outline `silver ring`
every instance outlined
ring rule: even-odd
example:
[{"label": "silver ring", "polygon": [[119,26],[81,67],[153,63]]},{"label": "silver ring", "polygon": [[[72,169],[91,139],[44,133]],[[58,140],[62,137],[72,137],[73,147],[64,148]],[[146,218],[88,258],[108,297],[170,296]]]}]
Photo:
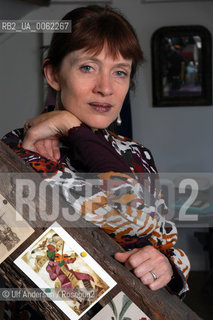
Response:
[{"label": "silver ring", "polygon": [[157,275],[153,272],[151,270],[150,272],[151,274],[154,280],[154,281],[158,279]]}]

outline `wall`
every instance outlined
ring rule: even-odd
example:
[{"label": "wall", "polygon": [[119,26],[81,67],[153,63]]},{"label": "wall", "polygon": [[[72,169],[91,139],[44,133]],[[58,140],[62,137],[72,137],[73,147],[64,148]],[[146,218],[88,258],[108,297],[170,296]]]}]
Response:
[{"label": "wall", "polygon": [[[10,131],[12,128],[23,127],[24,120],[39,112],[41,84],[39,69],[40,69],[39,48],[39,34],[24,34],[6,33],[4,34],[0,34],[0,99],[1,107],[0,130],[0,136]],[[12,0],[1,0],[0,19],[19,19],[30,12],[39,8],[35,5],[31,4],[22,1]]]},{"label": "wall", "polygon": [[[134,138],[152,150],[159,171],[164,172],[212,172],[213,147],[211,149],[213,132],[212,120],[213,116],[213,110],[212,106],[164,108],[152,108],[151,83],[151,61],[150,40],[154,31],[162,26],[183,25],[204,25],[213,35],[213,22],[212,18],[213,2],[202,1],[198,2],[160,3],[145,4],[138,0],[113,0],[113,6],[119,8],[128,18],[135,28],[145,54],[146,62],[138,74],[136,91],[132,95],[132,109]],[[33,116],[42,110],[42,98],[40,66],[40,55],[41,35],[37,34],[31,35],[21,34],[8,37],[0,38],[0,95],[1,107],[0,136],[14,128],[22,126],[24,119]],[[180,235],[179,246],[185,248],[189,253],[194,269],[206,269],[208,261],[199,243],[193,236],[194,229],[180,229]],[[24,17],[28,19],[56,19],[76,5],[67,5],[36,8],[32,5],[32,10]]]}]

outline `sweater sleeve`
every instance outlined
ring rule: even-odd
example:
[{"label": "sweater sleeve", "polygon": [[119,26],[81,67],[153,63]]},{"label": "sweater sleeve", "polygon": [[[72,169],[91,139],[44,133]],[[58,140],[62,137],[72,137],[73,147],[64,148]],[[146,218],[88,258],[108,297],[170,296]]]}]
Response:
[{"label": "sweater sleeve", "polygon": [[[150,190],[151,194],[155,194],[154,207],[154,214],[158,222],[159,229],[154,229],[151,236],[148,240],[165,255],[169,260],[171,264],[173,271],[173,276],[171,282],[166,286],[171,292],[178,293],[182,297],[184,297],[185,293],[188,289],[187,280],[189,274],[190,268],[190,263],[188,258],[184,251],[175,247],[177,241],[178,235],[177,229],[175,223],[170,220],[169,215],[169,211],[162,194],[161,189],[160,183],[160,179],[155,163],[154,159],[150,150],[146,148],[141,145],[136,143],[138,147],[138,153],[133,155],[135,159],[141,166],[144,164],[150,170],[151,174],[149,175],[150,179]],[[139,175],[139,180],[143,186],[143,176]]]},{"label": "sweater sleeve", "polygon": [[94,133],[90,128],[83,124],[78,127],[71,128],[68,133],[68,142],[72,147],[78,155],[78,161],[80,161],[85,169],[85,172],[96,172],[96,173],[113,171],[118,172],[131,172],[130,168],[124,160],[115,150],[105,139],[100,132]]}]

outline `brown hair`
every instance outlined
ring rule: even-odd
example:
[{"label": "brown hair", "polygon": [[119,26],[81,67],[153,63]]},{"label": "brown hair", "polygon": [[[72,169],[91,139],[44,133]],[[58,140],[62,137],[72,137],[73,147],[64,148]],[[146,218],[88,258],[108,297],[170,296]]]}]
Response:
[{"label": "brown hair", "polygon": [[132,59],[131,82],[131,87],[135,86],[134,85],[132,80],[135,74],[138,64],[143,61],[143,54],[138,41],[137,37],[133,28],[127,20],[119,13],[107,6],[103,7],[96,5],[89,5],[91,6],[77,8],[71,11],[64,16],[62,20],[71,20],[72,26],[72,33],[54,33],[52,39],[44,65],[51,64],[57,69],[60,65],[64,57],[69,53],[76,50],[85,49],[85,51],[89,51],[95,54],[99,54],[106,43],[110,55],[114,58],[118,57],[119,52],[125,59]]}]

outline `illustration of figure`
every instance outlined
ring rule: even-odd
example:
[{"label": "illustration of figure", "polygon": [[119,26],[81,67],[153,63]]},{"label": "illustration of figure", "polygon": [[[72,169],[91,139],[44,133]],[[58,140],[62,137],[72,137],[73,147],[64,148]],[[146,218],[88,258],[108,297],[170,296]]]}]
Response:
[{"label": "illustration of figure", "polygon": [[[50,260],[46,268],[46,270],[49,274],[50,279],[56,283],[54,285],[56,289],[64,289],[63,293],[66,297],[66,293],[69,293],[68,297],[75,302],[78,302],[79,306],[75,305],[75,311],[79,314],[89,306],[93,301],[92,296],[95,297],[103,288],[97,286],[96,285],[94,289],[90,282],[94,282],[94,278],[87,273],[78,272],[74,270],[67,265],[72,264],[77,260],[75,254],[72,254],[68,259],[64,259],[65,255],[63,254],[64,246],[64,241],[61,239],[57,241],[56,246],[52,245],[48,245],[47,256]],[[85,292],[83,293],[95,291],[96,295],[92,294],[90,295],[84,294],[80,294],[82,282],[85,290]],[[56,261],[56,253],[61,249],[61,257],[60,261]],[[60,293],[60,290],[57,291]]]},{"label": "illustration of figure", "polygon": [[[50,260],[46,268],[48,272],[51,279],[51,280],[55,281],[57,279],[61,280],[60,281],[60,285],[58,285],[62,288],[74,288],[76,287],[79,280],[85,281],[84,280],[94,281],[93,276],[92,278],[89,274],[77,272],[72,269],[69,269],[68,264],[73,263],[77,260],[76,259],[75,254],[71,255],[67,260],[63,259],[63,254],[64,242],[61,238],[56,244],[56,248],[54,245],[49,245],[47,246],[48,250],[47,252],[47,256]],[[61,257],[60,261],[56,261],[55,257],[56,253],[60,250],[61,250]],[[92,288],[91,284],[90,287]]]}]

